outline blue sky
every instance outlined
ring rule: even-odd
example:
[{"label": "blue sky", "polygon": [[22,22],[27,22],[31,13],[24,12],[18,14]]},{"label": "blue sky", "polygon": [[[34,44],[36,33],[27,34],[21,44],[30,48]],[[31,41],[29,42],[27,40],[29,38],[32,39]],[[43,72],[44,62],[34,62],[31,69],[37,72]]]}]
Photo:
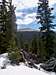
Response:
[{"label": "blue sky", "polygon": [[[16,7],[16,12],[15,10],[17,21],[16,20],[17,25],[17,29],[23,28],[27,28],[38,29],[40,25],[37,24],[36,15],[37,10],[37,6],[38,0],[13,0],[14,7],[15,5]],[[56,0],[49,0],[49,2],[50,6],[55,3],[56,3]]]}]

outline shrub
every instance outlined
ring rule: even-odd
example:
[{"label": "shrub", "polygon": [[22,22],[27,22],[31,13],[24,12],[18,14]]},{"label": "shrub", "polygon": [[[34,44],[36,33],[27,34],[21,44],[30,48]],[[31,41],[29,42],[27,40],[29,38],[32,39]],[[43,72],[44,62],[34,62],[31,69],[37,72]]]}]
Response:
[{"label": "shrub", "polygon": [[10,59],[12,65],[13,64],[19,65],[19,62],[22,62],[23,60],[22,56],[19,50],[20,49],[15,48],[17,49],[11,50],[8,52],[9,61]]}]

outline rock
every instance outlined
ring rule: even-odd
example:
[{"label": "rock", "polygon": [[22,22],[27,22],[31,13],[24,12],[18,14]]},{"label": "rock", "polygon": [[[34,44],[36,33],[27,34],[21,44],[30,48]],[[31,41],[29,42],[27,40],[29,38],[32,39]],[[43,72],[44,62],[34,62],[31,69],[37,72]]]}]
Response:
[{"label": "rock", "polygon": [[32,69],[33,68],[38,69],[38,68],[35,64],[30,62],[29,65]]},{"label": "rock", "polygon": [[47,62],[42,65],[40,65],[40,67],[47,71],[52,71],[56,72],[56,58],[51,58],[51,59],[47,61]]},{"label": "rock", "polygon": [[[33,67],[37,69],[38,67],[34,64],[38,61],[36,59],[38,58],[34,55],[33,55],[25,50],[23,49],[21,49],[21,53],[23,57],[23,59],[26,60],[24,61],[28,63],[26,65],[32,68]],[[29,62],[30,62],[30,63],[29,64]]]}]

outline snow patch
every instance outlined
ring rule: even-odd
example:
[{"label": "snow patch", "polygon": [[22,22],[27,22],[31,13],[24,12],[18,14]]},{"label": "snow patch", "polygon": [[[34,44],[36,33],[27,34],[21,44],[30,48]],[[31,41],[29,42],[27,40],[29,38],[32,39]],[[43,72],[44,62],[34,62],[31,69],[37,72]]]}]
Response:
[{"label": "snow patch", "polygon": [[[26,66],[25,65],[24,63],[20,63],[20,65],[18,67],[17,65],[13,66],[9,64],[10,65],[7,64],[6,69],[0,69],[0,75],[56,75],[54,72],[47,72],[41,69],[39,70],[34,68],[30,68]],[[6,64],[4,63],[7,62],[8,61],[8,57],[7,59],[8,54],[4,54],[0,55],[0,67],[4,65],[2,64]],[[40,65],[41,64],[37,65],[40,69]],[[5,62],[4,62],[4,61],[5,61]]]}]

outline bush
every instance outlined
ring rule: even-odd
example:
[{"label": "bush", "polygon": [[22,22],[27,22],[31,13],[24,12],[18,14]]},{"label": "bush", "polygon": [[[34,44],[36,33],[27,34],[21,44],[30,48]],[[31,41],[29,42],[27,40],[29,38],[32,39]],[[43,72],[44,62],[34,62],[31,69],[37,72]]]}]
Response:
[{"label": "bush", "polygon": [[8,57],[11,62],[11,64],[17,64],[18,65],[20,61],[21,63],[23,60],[22,56],[20,52],[20,48],[19,50],[17,46],[16,47],[16,43],[15,39],[12,39],[9,43],[8,50],[7,48],[8,52]]},{"label": "bush", "polygon": [[8,52],[8,56],[10,61],[11,59],[11,64],[14,64],[19,65],[19,62],[22,62],[23,60],[22,56],[19,50],[17,49],[13,50],[12,50]]}]

